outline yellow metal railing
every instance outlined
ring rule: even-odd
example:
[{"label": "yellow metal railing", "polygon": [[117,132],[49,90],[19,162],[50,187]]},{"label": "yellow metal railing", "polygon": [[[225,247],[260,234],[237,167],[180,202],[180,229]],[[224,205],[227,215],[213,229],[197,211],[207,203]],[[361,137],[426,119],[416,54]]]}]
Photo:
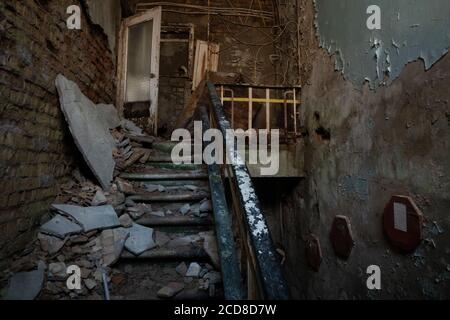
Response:
[{"label": "yellow metal railing", "polygon": [[[284,128],[277,128],[279,129],[284,129],[286,134],[292,134],[296,137],[299,133],[298,124],[298,113],[300,102],[297,95],[302,91],[300,87],[263,86],[254,86],[243,84],[216,84],[216,87],[220,93],[222,105],[226,103],[230,103],[231,109],[231,124],[234,129],[235,127],[235,109],[237,103],[245,103],[248,107],[248,129],[253,129],[253,120],[254,116],[253,114],[254,104],[264,104],[265,108],[265,118],[266,122],[265,127],[268,130],[276,128],[272,128],[272,110],[277,105],[283,105],[283,114],[284,120],[283,124]],[[235,91],[236,88],[244,88],[246,92],[246,96],[236,96]],[[255,97],[255,90],[265,90],[265,98]],[[281,91],[284,98],[273,98],[274,95],[279,96]]]}]

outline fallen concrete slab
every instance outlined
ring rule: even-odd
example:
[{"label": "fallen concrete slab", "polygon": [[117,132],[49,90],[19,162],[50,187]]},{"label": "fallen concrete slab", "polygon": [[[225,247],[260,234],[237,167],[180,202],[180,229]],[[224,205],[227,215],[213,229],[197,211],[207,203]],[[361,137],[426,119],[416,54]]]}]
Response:
[{"label": "fallen concrete slab", "polygon": [[101,119],[102,119],[105,124],[107,129],[114,129],[120,126],[121,125],[121,121],[118,114],[117,110],[114,105],[101,104],[97,104],[99,105],[96,105],[96,110],[100,118]]},{"label": "fallen concrete slab", "polygon": [[144,252],[152,249],[157,246],[153,238],[153,234],[154,230],[137,224],[133,224],[132,228],[127,229],[130,231],[130,236],[127,240],[125,244],[126,249],[132,253],[137,256],[141,255]]},{"label": "fallen concrete slab", "polygon": [[121,255],[125,245],[125,243],[128,238],[130,234],[129,230],[124,228],[120,228],[112,230],[104,230],[101,235],[100,239],[102,247],[102,259],[101,263],[103,267],[108,267],[112,265],[118,261]]},{"label": "fallen concrete slab", "polygon": [[95,230],[100,230],[117,227],[121,225],[119,219],[115,210],[111,205],[92,207],[82,207],[71,205],[59,205],[55,204],[51,206],[53,208],[61,213],[66,214],[70,216],[80,223],[82,227],[84,232],[89,232]]},{"label": "fallen concrete slab", "polygon": [[100,117],[93,102],[88,99],[80,90],[76,83],[70,81],[62,75],[58,75],[56,79],[56,85],[60,99],[60,106],[68,124],[76,145],[80,151],[94,175],[105,190],[109,190],[112,181],[115,164],[113,157],[113,150],[116,146],[113,138],[107,129],[104,121]]},{"label": "fallen concrete slab", "polygon": [[52,235],[57,237],[63,239],[67,236],[79,233],[83,231],[82,227],[79,225],[60,215],[58,215],[40,227],[40,231],[44,233]]},{"label": "fallen concrete slab", "polygon": [[15,274],[11,277],[8,289],[5,298],[7,300],[33,300],[37,297],[41,290],[44,282],[45,262],[39,261],[38,269],[30,272],[23,272]]}]

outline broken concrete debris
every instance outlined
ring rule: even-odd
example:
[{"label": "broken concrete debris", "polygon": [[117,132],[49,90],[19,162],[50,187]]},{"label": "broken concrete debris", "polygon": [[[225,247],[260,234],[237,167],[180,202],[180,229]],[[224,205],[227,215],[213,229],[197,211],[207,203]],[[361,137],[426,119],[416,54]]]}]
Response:
[{"label": "broken concrete debris", "polygon": [[126,242],[130,235],[129,229],[119,228],[120,229],[108,230],[104,230],[100,237],[102,253],[101,265],[104,267],[108,267],[112,265],[118,261],[122,252]]},{"label": "broken concrete debris", "polygon": [[171,239],[165,232],[156,231],[155,234],[155,241],[158,247],[163,247],[172,240]]},{"label": "broken concrete debris", "polygon": [[[142,148],[142,144],[138,142],[131,142],[129,138],[138,137],[134,140],[152,143],[154,139],[145,135],[144,131],[130,120],[120,120],[117,110],[113,105],[100,104],[96,105],[82,93],[76,83],[69,80],[62,75],[58,75],[55,82],[60,98],[60,105],[76,144],[84,159],[104,190],[109,191],[114,176],[118,175],[117,170],[123,170],[143,159],[144,164],[150,156],[150,150]],[[99,194],[92,206],[105,204],[104,198]]]},{"label": "broken concrete debris", "polygon": [[187,215],[191,210],[190,204],[188,204],[184,205],[183,207],[181,207],[179,212],[183,215]]},{"label": "broken concrete debris", "polygon": [[210,271],[203,277],[206,279],[208,279],[210,284],[218,284],[222,282],[222,277],[220,273],[215,271]]},{"label": "broken concrete debris", "polygon": [[157,185],[147,184],[146,186],[145,184],[146,191],[150,193],[156,192],[159,188],[159,186]]},{"label": "broken concrete debris", "polygon": [[150,214],[151,215],[158,217],[165,217],[165,215],[163,211],[151,211]]},{"label": "broken concrete debris", "polygon": [[107,204],[108,201],[104,193],[100,190],[98,190],[95,195],[91,203],[92,206],[99,206]]},{"label": "broken concrete debris", "polygon": [[[118,169],[122,171],[126,169],[139,162],[145,164],[151,155],[151,150],[143,148],[141,144],[135,142],[131,142],[127,135],[119,128],[117,128],[112,131],[112,134],[116,142],[117,146],[114,150],[113,156],[116,162],[116,171],[115,176],[119,175]],[[132,194],[132,187],[129,193]]]},{"label": "broken concrete debris", "polygon": [[200,209],[199,207],[201,213],[211,212],[212,210],[212,206],[211,201],[207,200],[203,200],[200,205]]},{"label": "broken concrete debris", "polygon": [[38,239],[40,243],[41,249],[51,255],[53,255],[59,252],[64,245],[66,241],[67,240],[62,240],[57,237],[52,236],[40,233],[38,235]]},{"label": "broken concrete debris", "polygon": [[78,222],[82,227],[85,232],[89,232],[95,230],[101,230],[120,226],[120,222],[114,209],[111,205],[102,206],[96,207],[89,207],[85,208],[77,206],[71,205],[59,205],[53,204],[52,208],[58,211],[62,214],[66,214],[70,216]]},{"label": "broken concrete debris", "polygon": [[121,124],[124,129],[130,134],[136,136],[144,136],[144,133],[142,129],[135,125],[132,121],[128,120],[124,119],[126,120],[122,120]]},{"label": "broken concrete debris", "polygon": [[177,237],[176,238],[171,240],[166,246],[168,248],[173,248],[190,246],[195,240],[193,237],[188,235],[189,236]]},{"label": "broken concrete debris", "polygon": [[105,128],[110,129],[114,129],[120,126],[122,124],[121,123],[117,110],[114,105],[99,104],[95,107],[100,119],[104,122]]},{"label": "broken concrete debris", "polygon": [[120,222],[122,227],[127,228],[131,228],[133,224],[133,220],[131,218],[128,214],[123,214],[119,219]]},{"label": "broken concrete debris", "polygon": [[97,285],[97,282],[91,279],[87,279],[83,281],[85,282],[84,283],[87,289],[90,290],[94,289]]},{"label": "broken concrete debris", "polygon": [[203,232],[199,234],[202,238],[204,242],[203,244],[203,248],[210,258],[215,267],[220,270],[220,258],[218,252],[217,242],[215,234],[212,230],[211,232]]},{"label": "broken concrete debris", "polygon": [[201,271],[201,266],[197,263],[191,263],[186,273],[186,277],[189,277],[198,278]]},{"label": "broken concrete debris", "polygon": [[153,239],[153,229],[142,226],[134,223],[132,227],[128,229],[130,233],[130,237],[126,240],[125,244],[125,248],[132,253],[137,256],[138,256],[144,252],[156,247],[156,243]]},{"label": "broken concrete debris", "polygon": [[56,85],[60,99],[60,105],[74,139],[75,143],[83,156],[86,162],[103,188],[107,190],[110,188],[113,177],[115,162],[113,158],[113,150],[115,146],[114,140],[106,128],[103,121],[100,117],[93,102],[88,99],[80,90],[77,84],[69,80],[62,75],[58,75],[56,79]]},{"label": "broken concrete debris", "polygon": [[152,209],[151,205],[146,204],[142,203],[138,203],[140,204],[135,204],[134,206],[126,208],[127,212],[133,220],[137,220],[139,219],[146,214],[150,214],[152,213]]},{"label": "broken concrete debris", "polygon": [[[116,182],[117,186],[119,191],[127,195],[131,195],[136,193],[132,184],[122,179],[118,178],[117,177]],[[130,199],[129,199],[130,201],[134,201]],[[128,199],[126,200],[128,201]]]},{"label": "broken concrete debris", "polygon": [[180,292],[185,288],[185,285],[181,283],[173,282],[171,282],[166,286],[160,289],[157,294],[159,298],[166,299],[172,298],[173,297]]},{"label": "broken concrete debris", "polygon": [[44,282],[45,263],[40,260],[37,270],[26,272],[17,273],[12,276],[10,280],[9,286],[7,291],[5,299],[8,300],[33,300],[37,297],[41,290]]},{"label": "broken concrete debris", "polygon": [[62,281],[66,279],[67,277],[67,272],[66,274],[67,269],[66,264],[63,262],[59,262],[57,263],[50,263],[48,267],[48,278],[49,280]]},{"label": "broken concrete debris", "polygon": [[183,262],[181,263],[176,267],[176,271],[179,275],[184,276],[186,275],[187,271],[187,267],[186,263]]},{"label": "broken concrete debris", "polygon": [[53,235],[62,239],[69,235],[76,234],[80,233],[82,231],[82,227],[66,218],[61,215],[57,215],[52,219],[43,225],[40,230],[44,233],[48,234]]},{"label": "broken concrete debris", "polygon": [[[163,232],[140,225],[138,221],[147,221],[144,215],[153,216],[153,221],[162,221],[167,216],[195,215],[200,216],[209,206],[207,199],[193,204],[176,203],[170,205],[155,203],[154,206],[128,197],[146,193],[164,193],[170,195],[184,188],[196,193],[200,190],[194,185],[180,187],[155,181],[154,184],[132,182],[119,177],[121,170],[128,169],[132,172],[138,172],[149,159],[152,151],[143,148],[144,144],[151,144],[154,140],[145,136],[137,137],[138,132],[129,132],[123,127],[116,127],[117,121],[110,113],[103,126],[113,142],[113,150],[111,154],[117,163],[114,174],[115,179],[111,178],[109,188],[101,187],[86,178],[80,170],[76,169],[72,175],[72,180],[64,182],[47,218],[43,222],[36,242],[30,249],[30,261],[22,261],[10,270],[13,274],[11,282],[15,287],[28,285],[32,287],[25,299],[102,299],[104,274],[112,287],[126,284],[133,275],[126,276],[119,271],[120,265],[115,265],[121,256],[125,256],[125,250],[137,257],[148,251],[152,251],[156,254],[177,254],[187,248],[189,252],[200,252],[204,256],[202,249],[205,245],[204,235]],[[158,297],[168,299],[177,297],[182,291],[193,292],[215,291],[206,276],[210,270],[206,265],[182,263],[176,268],[170,265],[171,272],[182,279],[168,279],[162,283],[158,281],[153,282],[165,286],[159,290]],[[80,268],[82,281],[81,290],[68,290],[65,282],[68,278],[67,267],[76,266]],[[44,261],[48,266],[47,272],[43,271],[42,280],[37,276],[37,270],[27,273],[34,268],[38,259]],[[91,138],[89,134],[76,137],[73,130],[74,139],[79,139],[78,143],[86,143]],[[71,119],[68,126],[77,126],[76,131],[83,127],[75,120]],[[87,163],[92,151],[87,148],[82,152]],[[104,112],[113,112],[112,106],[105,106]],[[93,173],[100,183],[99,173]],[[80,97],[81,103],[90,104]],[[96,166],[88,165],[93,172]],[[36,279],[40,281],[40,286],[36,286]],[[29,279],[33,280],[31,284],[25,283]],[[77,91],[72,88],[65,91]]]}]

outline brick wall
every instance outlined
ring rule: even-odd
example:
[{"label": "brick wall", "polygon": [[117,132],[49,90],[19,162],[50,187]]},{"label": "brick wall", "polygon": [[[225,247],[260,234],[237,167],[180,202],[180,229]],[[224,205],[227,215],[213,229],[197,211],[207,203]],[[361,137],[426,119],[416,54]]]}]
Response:
[{"label": "brick wall", "polygon": [[95,102],[113,103],[114,94],[114,66],[106,37],[99,28],[89,25],[82,8],[82,30],[76,31],[66,29],[66,8],[70,5],[80,3],[75,0],[1,0],[0,5],[0,198],[0,271],[5,263],[5,257],[24,247],[33,235],[33,231],[57,194],[57,184],[71,172],[78,153],[74,145],[61,112],[54,82],[56,75],[60,73],[77,82],[81,89]]}]

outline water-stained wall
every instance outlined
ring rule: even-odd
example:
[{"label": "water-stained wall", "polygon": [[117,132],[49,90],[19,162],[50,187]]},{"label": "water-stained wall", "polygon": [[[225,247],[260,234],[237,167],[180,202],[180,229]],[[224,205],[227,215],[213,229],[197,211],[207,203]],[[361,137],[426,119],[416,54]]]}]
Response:
[{"label": "water-stained wall", "polygon": [[[371,1],[381,6],[385,30],[371,32],[366,27],[368,1],[360,1],[361,5],[348,7],[349,1],[321,1],[305,0],[301,3],[300,24],[305,46],[301,46],[304,67],[301,113],[299,117],[305,142],[305,164],[306,178],[278,195],[280,207],[273,206],[272,228],[278,245],[286,251],[285,271],[294,298],[323,299],[402,299],[411,298],[430,299],[449,298],[450,290],[450,93],[450,56],[446,54],[449,29],[440,17],[450,17],[447,3],[440,1],[389,1]],[[423,227],[423,242],[412,254],[397,253],[389,243],[383,231],[382,218],[384,207],[392,196],[397,194],[411,197],[423,213],[425,220]],[[329,236],[335,215],[345,215],[351,222],[355,245],[348,259],[340,259],[335,253]],[[363,84],[366,77],[372,78],[372,84],[379,84],[376,71],[377,63],[370,42],[371,35],[383,41],[382,57],[387,50],[391,58],[390,80],[384,85],[373,90],[368,83]],[[307,237],[313,233],[320,241],[323,257],[319,271],[314,271],[308,264],[305,254]],[[366,269],[371,265],[380,265],[382,290],[368,290]],[[330,52],[341,47],[341,56],[332,55],[319,45],[333,39],[340,39]],[[397,26],[397,13],[408,22],[404,28],[389,29],[389,20]],[[344,60],[344,74],[336,70],[336,59]],[[322,11],[330,23],[324,26]],[[399,55],[392,40],[399,44]],[[384,72],[386,65],[380,64],[380,71]],[[410,29],[418,31],[415,38]],[[437,2],[443,3],[436,12]],[[292,78],[298,74],[292,70]]]}]

